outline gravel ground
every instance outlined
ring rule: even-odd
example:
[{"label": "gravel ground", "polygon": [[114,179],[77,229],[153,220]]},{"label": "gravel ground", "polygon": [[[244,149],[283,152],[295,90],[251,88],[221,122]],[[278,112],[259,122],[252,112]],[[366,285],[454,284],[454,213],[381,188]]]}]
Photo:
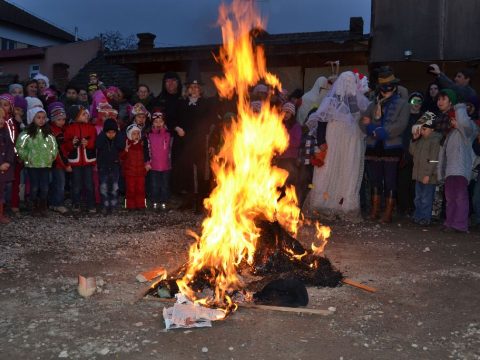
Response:
[{"label": "gravel ground", "polygon": [[[332,223],[332,238],[325,253],[347,277],[378,289],[374,295],[347,285],[332,289],[309,288],[310,308],[336,307],[336,311],[331,316],[301,315],[242,308],[224,321],[214,323],[212,328],[165,331],[162,315],[163,304],[150,301],[131,302],[141,285],[134,279],[138,272],[157,266],[173,268],[185,262],[188,247],[194,241],[185,234],[186,229],[198,229],[201,218],[190,213],[173,211],[166,214],[138,213],[119,214],[108,217],[84,215],[76,218],[50,213],[48,219],[36,219],[24,214],[10,224],[0,228],[0,352],[2,359],[146,359],[471,359],[480,359],[480,232],[474,231],[467,235],[442,233],[437,226],[424,229],[401,222],[386,226],[368,222],[360,224]],[[97,277],[97,293],[88,299],[80,298],[76,289],[78,274]],[[298,236],[306,244],[312,237],[308,228]]]}]

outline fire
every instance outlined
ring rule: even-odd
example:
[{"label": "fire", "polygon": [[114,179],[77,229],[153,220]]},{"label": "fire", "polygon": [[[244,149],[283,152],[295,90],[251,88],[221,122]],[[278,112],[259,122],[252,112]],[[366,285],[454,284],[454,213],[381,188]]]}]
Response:
[{"label": "fire", "polygon": [[331,233],[331,229],[329,227],[320,225],[317,221],[317,223],[315,223],[316,229],[316,238],[320,240],[320,244],[317,248],[313,242],[311,245],[312,250],[314,255],[320,256],[322,254],[327,243]]},{"label": "fire", "polygon": [[277,221],[295,237],[298,229],[300,213],[294,187],[287,188],[282,199],[280,188],[284,185],[288,175],[286,171],[270,165],[275,155],[284,151],[288,145],[288,134],[282,123],[282,114],[275,108],[270,105],[269,99],[263,103],[260,113],[252,111],[249,99],[249,88],[262,80],[271,87],[281,90],[281,85],[277,77],[267,71],[264,52],[262,47],[254,45],[250,35],[252,29],[263,27],[263,22],[256,13],[251,1],[234,0],[230,6],[222,4],[219,11],[219,23],[222,27],[223,45],[216,60],[222,65],[225,77],[213,79],[219,93],[223,97],[231,98],[237,93],[237,118],[224,132],[225,144],[211,165],[218,184],[204,204],[209,214],[203,222],[201,235],[192,234],[197,241],[190,248],[187,266],[184,277],[177,281],[180,291],[191,299],[198,300],[201,296],[191,287],[196,276],[201,274],[209,276],[210,285],[215,289],[214,298],[202,299],[202,303],[227,308],[232,304],[228,293],[241,288],[243,284],[237,268],[244,261],[251,265],[260,231],[256,224],[257,220]]}]

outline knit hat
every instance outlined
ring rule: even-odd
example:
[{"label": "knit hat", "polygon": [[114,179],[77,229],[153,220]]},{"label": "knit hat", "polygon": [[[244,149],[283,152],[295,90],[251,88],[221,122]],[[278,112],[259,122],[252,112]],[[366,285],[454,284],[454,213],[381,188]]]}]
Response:
[{"label": "knit hat", "polygon": [[36,74],[33,79],[39,81],[39,80],[43,80],[44,81],[46,85],[45,88],[49,88],[50,87],[49,78],[46,76],[40,73]]},{"label": "knit hat", "polygon": [[451,89],[449,89],[445,88],[447,89],[442,89],[439,94],[443,96],[447,96],[449,99],[452,105],[456,105],[457,103],[457,96],[455,92]]},{"label": "knit hat", "polygon": [[23,93],[23,86],[21,84],[15,83],[14,84],[10,84],[8,88],[8,92],[11,94],[13,91],[13,90],[17,89],[21,89]]},{"label": "knit hat", "polygon": [[68,110],[68,119],[72,122],[76,121],[81,112],[82,111],[86,109],[83,106],[79,105],[72,105]]},{"label": "knit hat", "polygon": [[112,130],[115,130],[117,133],[118,131],[118,125],[116,121],[112,119],[109,118],[104,121],[103,130],[105,132]]},{"label": "knit hat", "polygon": [[253,94],[264,93],[268,93],[268,87],[266,85],[262,84],[259,84],[255,86],[253,90]]},{"label": "knit hat", "polygon": [[131,116],[132,118],[138,115],[143,114],[147,116],[148,117],[150,117],[150,114],[142,103],[136,103],[133,107],[131,112]]},{"label": "knit hat", "polygon": [[294,104],[290,102],[286,102],[282,107],[282,111],[286,113],[288,112],[295,116],[296,112],[296,110]]},{"label": "knit hat", "polygon": [[435,129],[436,115],[432,112],[427,111],[417,120],[416,125],[432,129]]},{"label": "knit hat", "polygon": [[14,97],[8,93],[4,93],[0,95],[0,100],[4,100],[8,102],[9,102],[11,110],[10,109],[12,117],[14,113]]},{"label": "knit hat", "polygon": [[141,129],[135,124],[132,124],[128,126],[126,132],[127,138],[130,140],[132,140],[132,135],[134,131],[137,131],[141,133]]},{"label": "knit hat", "polygon": [[63,103],[59,102],[54,102],[50,104],[49,103],[48,110],[49,117],[51,121],[55,121],[62,118],[66,118],[66,111],[65,111]]},{"label": "knit hat", "polygon": [[27,102],[27,107],[29,111],[31,109],[37,107],[43,108],[43,104],[38,98],[34,97],[25,97],[25,99]]},{"label": "knit hat", "polygon": [[44,112],[46,115],[46,111],[42,108],[38,107],[34,107],[34,108],[28,110],[27,115],[27,123],[30,124],[34,121],[33,120],[37,113],[42,112]]},{"label": "knit hat", "polygon": [[14,107],[16,108],[20,108],[25,112],[27,112],[28,108],[28,104],[24,97],[20,96],[15,96],[14,101]]}]

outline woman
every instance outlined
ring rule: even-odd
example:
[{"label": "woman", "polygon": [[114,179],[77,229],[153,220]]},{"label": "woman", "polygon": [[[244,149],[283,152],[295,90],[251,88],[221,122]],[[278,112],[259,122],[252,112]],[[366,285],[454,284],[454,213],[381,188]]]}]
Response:
[{"label": "woman", "polygon": [[438,97],[439,93],[439,85],[435,82],[433,82],[429,84],[424,101],[423,102],[421,112],[423,113],[427,111],[429,111],[437,114],[439,111],[437,104]]},{"label": "woman", "polygon": [[366,110],[370,101],[363,95],[368,89],[367,78],[349,71],[340,75],[316,112],[310,116],[306,124],[312,134],[316,134],[320,123],[328,123],[325,138],[328,149],[323,166],[314,168],[313,187],[308,196],[305,203],[305,210],[318,211],[324,215],[337,216],[353,221],[361,221],[359,194],[363,172],[364,160],[364,136],[361,132],[358,123],[360,113]]}]

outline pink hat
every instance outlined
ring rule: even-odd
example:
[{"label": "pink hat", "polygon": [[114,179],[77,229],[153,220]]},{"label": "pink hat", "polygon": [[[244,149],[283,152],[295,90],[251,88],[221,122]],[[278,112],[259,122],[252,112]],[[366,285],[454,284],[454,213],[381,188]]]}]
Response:
[{"label": "pink hat", "polygon": [[134,105],[131,112],[131,116],[134,117],[138,115],[142,114],[146,115],[149,119],[150,115],[150,114],[142,103],[139,102]]}]

